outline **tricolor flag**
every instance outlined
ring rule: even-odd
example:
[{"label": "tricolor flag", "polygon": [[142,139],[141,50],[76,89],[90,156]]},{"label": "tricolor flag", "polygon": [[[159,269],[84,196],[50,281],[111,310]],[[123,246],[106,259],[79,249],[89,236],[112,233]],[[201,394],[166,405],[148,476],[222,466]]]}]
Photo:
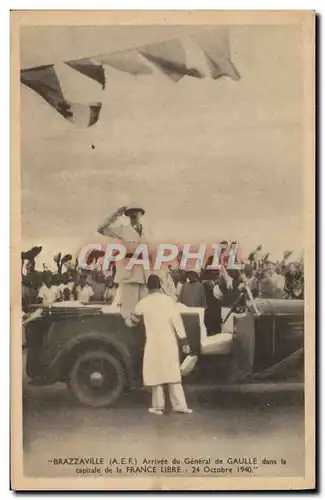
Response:
[{"label": "tricolor flag", "polygon": [[[157,69],[173,81],[177,82],[185,76],[199,78],[206,76],[195,63],[189,66],[187,62],[187,54],[181,39],[177,38],[119,52],[92,56],[70,61],[64,61],[66,65],[82,75],[95,81],[104,89],[109,75],[110,68],[136,75],[144,75],[153,73],[153,69]],[[21,70],[21,82],[35,91],[61,114],[65,118],[75,125],[82,127],[90,127],[98,121],[102,103],[96,101],[85,104],[66,98],[57,72],[53,64]],[[237,81],[240,77],[238,71],[232,62],[230,54],[229,35],[226,27],[219,27],[214,29],[203,30],[192,38],[203,53],[209,68],[209,76],[214,79],[227,76]]]},{"label": "tricolor flag", "polygon": [[187,75],[192,77],[201,78],[202,76],[196,68],[188,68],[186,64],[186,55],[182,43],[179,39],[175,39],[168,41],[149,45],[140,49],[140,53],[163,73],[176,82]]},{"label": "tricolor flag", "polygon": [[229,36],[228,28],[225,26],[215,30],[211,30],[203,31],[194,36],[193,38],[205,54],[210,70],[210,74],[213,79],[217,79],[224,76],[228,76],[234,80],[240,80],[240,75],[231,60]]},{"label": "tricolor flag", "polygon": [[103,65],[107,65],[112,67],[120,71],[129,73],[135,75],[148,74],[152,73],[152,68],[147,64],[145,59],[141,57],[141,54],[136,50],[128,50],[122,52],[98,56],[98,60],[100,60]]},{"label": "tricolor flag", "polygon": [[65,118],[75,125],[88,127],[96,123],[99,117],[101,107],[101,103],[97,102],[87,105],[69,101],[64,96],[53,64],[39,67],[21,71],[21,82],[35,91],[42,97],[52,106]]},{"label": "tricolor flag", "polygon": [[85,58],[87,59],[83,59],[72,61],[66,62],[66,64],[83,74],[91,78],[100,83],[103,89],[105,88],[105,71],[101,62],[97,62],[97,61],[90,58]]}]

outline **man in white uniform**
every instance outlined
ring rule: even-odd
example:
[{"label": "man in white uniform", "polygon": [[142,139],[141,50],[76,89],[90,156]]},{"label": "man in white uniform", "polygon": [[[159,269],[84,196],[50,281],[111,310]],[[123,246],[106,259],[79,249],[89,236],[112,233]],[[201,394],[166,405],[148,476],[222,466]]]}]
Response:
[{"label": "man in white uniform", "polygon": [[91,298],[94,294],[93,288],[87,282],[87,275],[82,273],[79,277],[79,282],[76,286],[73,292],[74,296],[75,296],[75,300],[85,303],[89,302]]},{"label": "man in white uniform", "polygon": [[138,302],[133,313],[127,322],[128,326],[135,326],[143,319],[145,325],[146,337],[143,365],[143,385],[152,387],[152,406],[148,412],[160,415],[164,413],[165,405],[163,385],[167,384],[169,395],[173,410],[180,413],[193,413],[187,406],[182,385],[177,337],[180,340],[184,354],[189,354],[190,350],[181,316],[176,304],[172,298],[162,292],[160,280],[157,275],[150,275],[147,284],[149,295]]},{"label": "man in white uniform", "polygon": [[[98,231],[101,234],[113,238],[117,238],[127,249],[126,259],[131,258],[133,253],[140,243],[146,243],[146,238],[143,227],[140,221],[145,212],[143,208],[138,204],[134,204],[128,207],[124,206],[116,211],[110,216],[99,226]],[[133,312],[137,302],[147,294],[146,283],[146,274],[144,268],[141,264],[136,264],[130,269],[125,269],[125,262],[116,264],[116,274],[114,279],[119,285],[119,290],[121,306],[121,314],[125,319]],[[124,215],[129,217],[129,224],[119,225],[115,223],[119,217]]]},{"label": "man in white uniform", "polygon": [[272,285],[272,297],[275,298],[284,298],[285,296],[284,288],[285,286],[285,279],[283,275],[278,272],[279,270],[276,266],[275,264],[270,262],[268,265],[269,277],[270,280]]},{"label": "man in white uniform", "polygon": [[60,283],[58,286],[58,288],[61,294],[61,297],[62,301],[67,301],[71,300],[72,291],[74,287],[74,285],[73,281],[71,281],[70,282],[68,273],[63,273],[61,276]]},{"label": "man in white uniform", "polygon": [[158,275],[161,281],[161,288],[162,292],[172,298],[175,303],[177,300],[176,288],[173,280],[169,270],[162,269],[158,271],[157,272],[157,276]]},{"label": "man in white uniform", "polygon": [[39,291],[38,296],[39,301],[45,305],[50,305],[55,302],[59,301],[61,299],[61,295],[60,291],[57,286],[53,284],[53,277],[51,271],[44,272],[43,283]]}]

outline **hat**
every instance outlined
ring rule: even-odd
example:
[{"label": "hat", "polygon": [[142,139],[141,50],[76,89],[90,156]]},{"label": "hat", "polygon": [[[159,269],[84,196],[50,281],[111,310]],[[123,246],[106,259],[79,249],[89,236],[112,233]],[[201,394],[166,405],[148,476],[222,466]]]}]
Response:
[{"label": "hat", "polygon": [[55,254],[53,258],[54,262],[59,263],[61,259],[61,252],[57,253],[59,254]]},{"label": "hat", "polygon": [[182,376],[185,376],[192,372],[197,362],[198,358],[196,355],[188,355],[181,364],[180,369]]},{"label": "hat", "polygon": [[130,215],[130,212],[135,211],[141,212],[143,216],[145,214],[145,210],[142,208],[140,203],[130,203],[127,207],[125,211],[125,215],[127,216]]},{"label": "hat", "polygon": [[65,254],[62,258],[61,263],[63,264],[71,261],[72,259],[72,255],[70,254]]},{"label": "hat", "polygon": [[33,247],[27,251],[22,251],[21,254],[21,258],[25,260],[31,260],[35,258],[42,250],[42,246],[36,246],[34,247]]}]

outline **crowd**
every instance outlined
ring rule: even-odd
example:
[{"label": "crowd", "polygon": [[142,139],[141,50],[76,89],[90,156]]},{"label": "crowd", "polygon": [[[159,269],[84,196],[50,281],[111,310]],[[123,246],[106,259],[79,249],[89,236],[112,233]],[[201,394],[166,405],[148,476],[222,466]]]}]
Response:
[{"label": "crowd", "polygon": [[119,308],[128,328],[137,325],[143,321],[145,326],[146,338],[143,362],[143,383],[152,389],[152,404],[148,412],[159,415],[163,415],[165,408],[164,386],[167,386],[173,411],[187,414],[193,411],[188,407],[182,384],[178,344],[180,343],[184,355],[193,360],[197,356],[192,356],[181,315],[181,309],[174,306],[177,302],[187,307],[199,307],[204,309],[204,321],[208,336],[221,338],[222,326],[226,319],[222,317],[222,307],[230,307],[233,311],[245,308],[247,297],[254,304],[253,297],[289,299],[304,299],[304,270],[302,260],[295,262],[289,262],[290,252],[285,252],[281,262],[271,262],[268,254],[262,255],[260,246],[250,254],[241,270],[228,270],[226,259],[222,260],[221,269],[208,269],[209,261],[200,272],[170,267],[159,274],[153,273],[143,281],[128,281],[131,275],[125,273],[119,278],[115,266],[108,276],[97,270],[85,271],[72,264],[72,257],[68,254],[61,258],[61,254],[54,256],[58,271],[52,272],[44,266],[43,272],[35,270],[35,257],[41,251],[41,247],[35,247],[29,251],[22,253],[22,297],[23,325],[43,314],[41,308],[29,315],[29,305],[41,303],[50,305],[56,302],[77,301],[84,303],[96,302],[112,304]]},{"label": "crowd", "polygon": [[68,270],[61,273],[54,273],[50,270],[46,270],[41,272],[33,270],[22,276],[22,308],[24,312],[28,312],[29,306],[37,303],[51,304],[55,302],[78,301],[86,303],[90,301],[112,303],[116,294],[117,288],[117,284],[113,282],[112,278],[106,278],[103,274],[95,272],[89,273],[82,271]]},{"label": "crowd", "polygon": [[[292,252],[284,252],[282,261],[272,262],[269,258],[269,253],[264,253],[261,245],[248,255],[244,267],[240,270],[230,270],[228,264],[229,256],[234,243],[223,241],[219,261],[221,265],[219,269],[211,269],[212,255],[208,258],[204,268],[199,270],[181,270],[182,252],[178,255],[179,260],[176,269],[171,266],[157,273],[161,283],[161,291],[188,307],[200,307],[205,309],[207,328],[211,322],[215,332],[215,323],[219,321],[221,307],[240,306],[245,305],[245,291],[251,301],[254,297],[271,298],[303,298],[304,282],[303,261],[289,263]],[[99,271],[100,267],[94,267],[95,271],[88,272],[78,268],[78,262],[73,263],[72,255],[59,253],[53,257],[58,271],[52,274],[43,263],[44,272],[35,272],[35,260],[42,250],[42,246],[33,248],[21,254],[23,283],[22,289],[23,311],[26,311],[31,303],[51,303],[59,301],[103,302],[119,304],[122,317],[126,319],[132,314],[138,302],[147,295],[148,273],[142,265],[136,265],[129,269],[123,265],[114,266],[108,276]],[[148,235],[142,221],[145,210],[138,202],[119,208],[105,218],[98,228],[98,233],[107,238],[117,239],[126,248],[132,248],[147,242]],[[95,264],[100,258],[94,254]]]},{"label": "crowd", "polygon": [[[173,268],[169,268],[161,277],[163,291],[188,307],[200,307],[210,310],[216,301],[226,307],[232,305],[240,296],[245,288],[249,288],[253,297],[270,298],[303,299],[304,293],[304,270],[302,262],[286,262],[290,254],[286,252],[281,262],[273,262],[268,259],[268,253],[258,260],[257,252],[250,254],[242,271],[234,270],[212,270],[202,269],[200,273],[193,270],[187,271]],[[115,268],[108,277],[98,270],[86,271],[71,265],[71,258],[62,263],[55,255],[54,260],[57,264],[56,273],[46,268],[42,271],[35,271],[35,261],[27,259],[22,269],[22,305],[23,311],[27,312],[30,304],[45,303],[51,303],[61,301],[102,302],[119,304],[118,283],[114,280]]]},{"label": "crowd", "polygon": [[[224,241],[219,261],[221,265],[219,269],[211,269],[212,254],[202,270],[183,270],[180,265],[169,266],[167,270],[158,271],[162,292],[188,307],[204,307],[207,330],[216,332],[221,320],[221,307],[229,307],[239,308],[245,306],[245,294],[251,301],[255,297],[289,299],[302,299],[304,295],[304,276],[303,259],[292,263],[292,252],[286,250],[281,261],[272,262],[260,244],[247,258],[241,270],[230,269],[228,265],[229,254],[233,244]],[[78,268],[78,262],[73,263],[73,255],[58,253],[53,258],[58,270],[54,273],[43,264],[43,272],[35,271],[35,259],[42,252],[42,247],[34,247],[29,250],[21,253],[22,265],[22,311],[27,313],[30,304],[40,303],[49,304],[62,301],[98,302],[118,305],[122,316],[125,320],[132,314],[138,302],[147,295],[148,274],[142,265],[135,265],[129,271],[125,265],[111,267],[109,276],[100,271],[100,266],[95,266],[91,272]],[[99,225],[98,231],[102,236],[117,239],[127,247],[131,241],[133,245],[145,243],[147,239],[147,233],[141,221],[145,211],[139,203],[118,208]],[[130,219],[128,224],[120,223],[122,217]],[[99,255],[94,255],[94,264],[98,261]],[[179,255],[179,264],[183,258]]]}]

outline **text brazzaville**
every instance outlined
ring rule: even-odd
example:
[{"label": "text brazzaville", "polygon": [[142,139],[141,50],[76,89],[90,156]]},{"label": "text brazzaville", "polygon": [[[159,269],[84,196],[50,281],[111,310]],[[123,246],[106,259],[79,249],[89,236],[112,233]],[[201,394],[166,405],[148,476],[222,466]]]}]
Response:
[{"label": "text brazzaville", "polygon": [[245,266],[241,261],[238,250],[239,245],[236,241],[228,245],[228,243],[191,245],[187,243],[182,245],[170,244],[158,244],[153,246],[142,243],[132,248],[122,243],[115,242],[104,244],[89,244],[85,246],[79,251],[77,259],[79,267],[88,270],[95,270],[108,271],[114,262],[124,266],[125,270],[131,270],[136,265],[141,265],[145,271],[156,271],[177,262],[177,267],[182,270],[195,269],[199,271],[204,268],[209,270],[220,269],[223,265],[228,269],[241,269]]}]

